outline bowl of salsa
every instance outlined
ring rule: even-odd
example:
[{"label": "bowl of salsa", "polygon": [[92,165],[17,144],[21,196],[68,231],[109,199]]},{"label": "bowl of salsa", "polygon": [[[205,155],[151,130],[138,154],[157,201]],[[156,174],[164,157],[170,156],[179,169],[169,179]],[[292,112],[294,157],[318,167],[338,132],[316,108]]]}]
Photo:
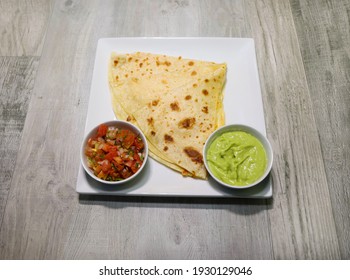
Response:
[{"label": "bowl of salsa", "polygon": [[102,123],[93,128],[85,137],[81,149],[81,161],[85,170],[91,177],[100,182],[107,184],[121,184],[131,180],[140,174],[146,163],[148,156],[148,146],[146,138],[140,129],[129,122],[115,120]]},{"label": "bowl of salsa", "polygon": [[273,159],[273,153],[271,145],[266,137],[257,130],[249,126],[238,124],[231,124],[219,128],[210,135],[205,144],[203,152],[204,158],[204,163],[210,175],[220,184],[235,189],[244,189],[252,187],[261,182],[269,173],[272,167]]}]

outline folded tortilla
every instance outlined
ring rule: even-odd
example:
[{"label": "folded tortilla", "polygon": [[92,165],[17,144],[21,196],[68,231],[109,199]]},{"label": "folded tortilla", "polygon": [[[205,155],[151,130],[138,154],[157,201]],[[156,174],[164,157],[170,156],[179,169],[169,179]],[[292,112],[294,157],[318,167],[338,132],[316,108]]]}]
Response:
[{"label": "folded tortilla", "polygon": [[108,75],[113,108],[116,118],[132,122],[142,130],[148,140],[150,156],[165,165],[187,176],[205,179],[207,175],[203,162],[202,152],[204,143],[210,134],[218,127],[224,124],[223,92],[226,76],[226,64],[221,64],[210,62],[146,53],[137,52],[130,54],[120,54],[112,53],[109,64]]}]

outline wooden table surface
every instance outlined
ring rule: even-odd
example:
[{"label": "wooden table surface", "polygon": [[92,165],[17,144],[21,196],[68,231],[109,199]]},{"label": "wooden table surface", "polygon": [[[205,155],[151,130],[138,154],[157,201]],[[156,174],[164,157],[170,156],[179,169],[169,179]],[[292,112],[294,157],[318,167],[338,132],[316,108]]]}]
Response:
[{"label": "wooden table surface", "polygon": [[[172,0],[156,1],[49,1],[43,0],[21,1],[0,0],[0,7],[0,224],[0,259],[350,259],[350,8],[349,0],[213,1]],[[79,196],[75,191],[80,160],[78,147],[83,139],[97,40],[104,37],[163,37],[167,36],[251,37],[255,40],[267,132],[275,153],[275,160],[272,172],[274,196],[269,200],[227,199],[111,197]]]}]

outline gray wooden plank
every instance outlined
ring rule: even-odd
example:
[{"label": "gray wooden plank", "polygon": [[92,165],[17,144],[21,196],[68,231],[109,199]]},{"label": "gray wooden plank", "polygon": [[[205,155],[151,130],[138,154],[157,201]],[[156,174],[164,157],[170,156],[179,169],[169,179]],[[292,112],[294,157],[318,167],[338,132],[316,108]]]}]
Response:
[{"label": "gray wooden plank", "polygon": [[0,225],[2,224],[2,219],[9,191],[11,180],[17,174],[13,174],[25,119],[29,102],[34,84],[34,80],[38,65],[38,57],[0,57],[0,140],[0,153],[1,157],[0,164]]},{"label": "gray wooden plank", "polygon": [[350,182],[350,94],[350,1],[318,1],[290,0],[302,54],[315,117],[317,125],[317,132],[321,141],[322,154],[325,165],[330,194],[342,258],[350,259],[350,192],[349,188]]},{"label": "gray wooden plank", "polygon": [[0,7],[1,14],[0,21],[0,32],[1,36],[0,51],[0,56],[39,56],[42,50],[48,22],[50,17],[54,0],[42,0],[26,1],[18,0],[14,1],[8,0],[0,0]]}]

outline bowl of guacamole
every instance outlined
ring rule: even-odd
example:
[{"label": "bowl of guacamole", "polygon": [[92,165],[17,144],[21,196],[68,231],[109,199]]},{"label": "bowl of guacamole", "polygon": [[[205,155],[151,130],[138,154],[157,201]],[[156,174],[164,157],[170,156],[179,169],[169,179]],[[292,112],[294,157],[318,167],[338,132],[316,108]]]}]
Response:
[{"label": "bowl of guacamole", "polygon": [[273,157],[273,152],[271,146],[267,138],[260,132],[254,128],[246,125],[238,124],[231,124],[219,128],[210,135],[205,144],[203,152],[204,158],[204,163],[209,173],[218,183],[231,188],[240,189],[244,189],[252,187],[261,182],[269,173],[272,167]]}]

